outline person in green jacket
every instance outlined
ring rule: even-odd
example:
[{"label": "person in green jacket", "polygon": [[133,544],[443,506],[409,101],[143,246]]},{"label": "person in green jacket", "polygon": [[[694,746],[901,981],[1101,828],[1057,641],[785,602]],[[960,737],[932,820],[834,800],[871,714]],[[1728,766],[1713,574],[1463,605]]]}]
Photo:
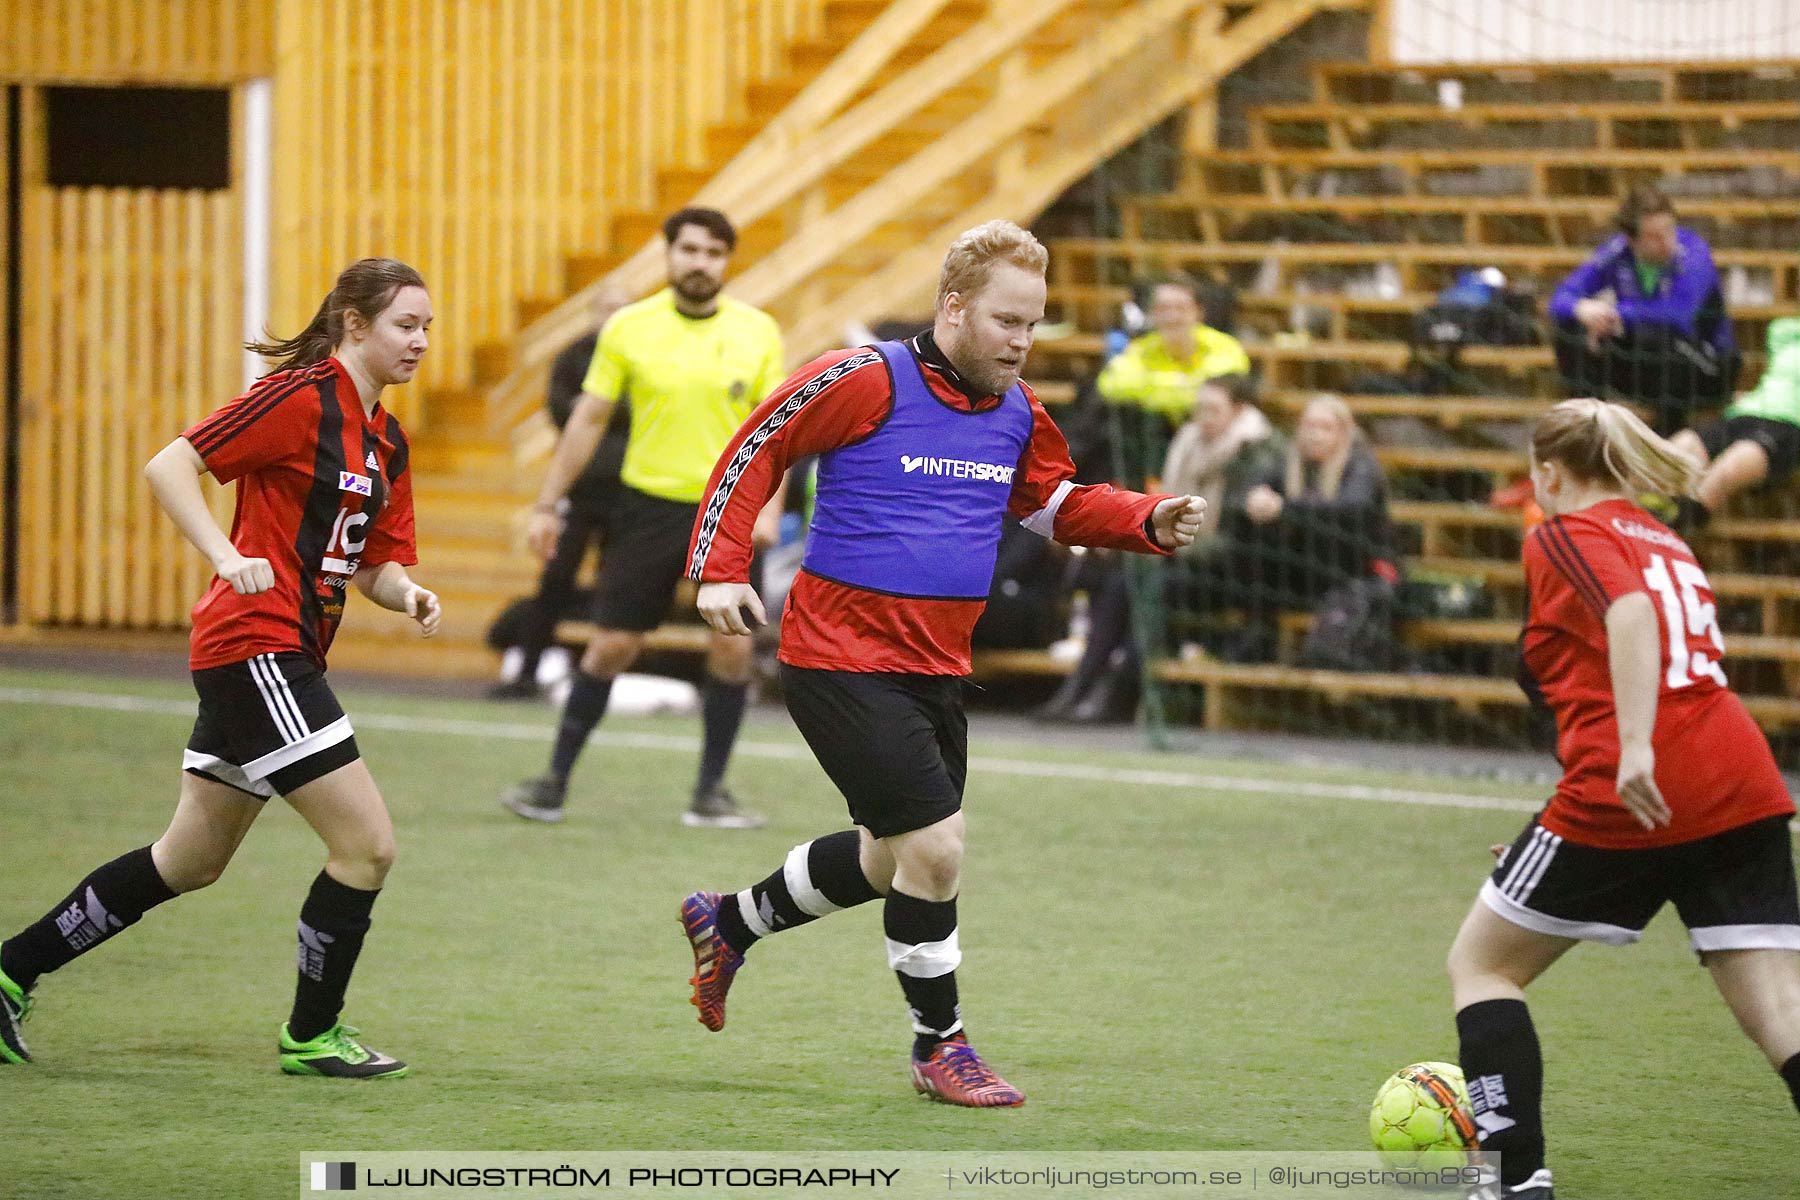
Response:
[{"label": "person in green jacket", "polygon": [[1783,481],[1800,463],[1800,316],[1772,320],[1767,331],[1768,365],[1759,383],[1724,410],[1722,419],[1695,429],[1681,430],[1671,441],[1705,468],[1693,499],[1682,504],[1682,524],[1698,529],[1734,495],[1762,484]]}]

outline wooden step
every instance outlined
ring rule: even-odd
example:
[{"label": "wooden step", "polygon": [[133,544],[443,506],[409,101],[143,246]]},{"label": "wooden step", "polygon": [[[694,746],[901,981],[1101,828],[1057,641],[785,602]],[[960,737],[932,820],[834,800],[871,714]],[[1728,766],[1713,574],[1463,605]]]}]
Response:
[{"label": "wooden step", "polygon": [[620,249],[584,252],[567,255],[564,260],[564,281],[567,295],[578,292],[607,275],[625,262],[630,252]]}]

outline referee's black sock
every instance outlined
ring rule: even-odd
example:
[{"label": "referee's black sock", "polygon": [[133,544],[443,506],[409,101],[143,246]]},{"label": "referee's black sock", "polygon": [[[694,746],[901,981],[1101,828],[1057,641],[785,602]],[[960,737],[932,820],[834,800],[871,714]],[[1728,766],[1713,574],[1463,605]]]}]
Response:
[{"label": "referee's black sock", "polygon": [[298,976],[293,1010],[288,1023],[289,1036],[296,1041],[309,1041],[333,1027],[343,1006],[346,989],[370,924],[371,910],[380,891],[353,888],[337,881],[322,870],[315,880],[300,912],[298,931]]},{"label": "referee's black sock", "polygon": [[0,968],[17,986],[30,991],[40,975],[52,972],[139,920],[146,911],[177,896],[162,879],[154,864],[150,847],[145,845],[103,865],[84,878],[67,897],[43,917],[0,945]]},{"label": "referee's black sock", "polygon": [[961,959],[957,936],[956,900],[926,901],[892,889],[884,907],[884,923],[890,966],[895,970],[910,1009],[915,1037],[913,1055],[916,1060],[928,1057],[937,1044],[963,1031],[954,972]]},{"label": "referee's black sock", "polygon": [[1502,1183],[1508,1187],[1523,1183],[1544,1166],[1545,1144],[1541,1114],[1543,1082],[1541,1049],[1528,1008],[1523,1000],[1497,999],[1472,1003],[1455,1014],[1460,1041],[1460,1063],[1464,1072],[1482,1149],[1501,1154]]},{"label": "referee's black sock", "polygon": [[746,711],[749,683],[723,680],[709,673],[705,679],[702,696],[703,748],[695,791],[696,796],[708,796],[722,781]]},{"label": "referee's black sock", "polygon": [[560,719],[550,766],[550,775],[565,786],[575,763],[591,734],[605,714],[613,681],[577,669]]},{"label": "referee's black sock", "polygon": [[719,935],[740,955],[762,937],[812,922],[823,916],[877,899],[879,894],[864,875],[860,863],[860,837],[855,828],[830,834],[793,848],[782,866],[758,884],[722,899],[717,920]]},{"label": "referee's black sock", "polygon": [[1788,1086],[1796,1108],[1800,1110],[1800,1053],[1796,1053],[1785,1062],[1779,1069],[1779,1073]]}]

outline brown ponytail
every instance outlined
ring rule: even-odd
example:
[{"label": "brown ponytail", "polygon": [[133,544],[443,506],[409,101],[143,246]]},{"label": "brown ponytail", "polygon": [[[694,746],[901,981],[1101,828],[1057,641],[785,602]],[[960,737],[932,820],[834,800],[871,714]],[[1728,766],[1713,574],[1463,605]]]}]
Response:
[{"label": "brown ponytail", "polygon": [[353,310],[368,324],[372,324],[401,288],[409,286],[424,287],[424,281],[415,269],[392,258],[364,258],[345,268],[307,326],[299,334],[287,339],[246,342],[245,348],[276,362],[270,375],[320,362],[331,355],[343,338],[346,313]]}]

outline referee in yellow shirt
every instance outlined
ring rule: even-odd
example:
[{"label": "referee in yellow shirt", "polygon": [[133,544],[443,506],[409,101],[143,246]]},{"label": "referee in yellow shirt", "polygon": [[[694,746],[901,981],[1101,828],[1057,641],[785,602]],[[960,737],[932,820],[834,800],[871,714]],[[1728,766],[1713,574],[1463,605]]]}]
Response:
[{"label": "referee in yellow shirt", "polygon": [[[785,376],[780,330],[768,314],[720,293],[737,234],[725,214],[707,208],[683,208],[664,221],[668,287],[615,313],[602,329],[580,399],[564,430],[530,521],[529,542],[544,557],[554,548],[567,491],[593,454],[618,396],[630,395],[630,438],[620,475],[622,487],[608,519],[596,589],[594,621],[600,627],[581,660],[562,714],[548,773],[504,792],[500,803],[520,817],[545,822],[562,821],[570,771],[604,713],[613,681],[637,660],[646,633],[661,624],[671,607],[705,485],[718,456],[753,409]],[[704,746],[691,806],[682,819],[690,825],[748,829],[764,819],[742,811],[722,781],[744,712],[752,665],[751,640],[712,633],[709,641],[703,701]],[[782,497],[776,496],[758,523],[758,544],[773,542]]]}]

